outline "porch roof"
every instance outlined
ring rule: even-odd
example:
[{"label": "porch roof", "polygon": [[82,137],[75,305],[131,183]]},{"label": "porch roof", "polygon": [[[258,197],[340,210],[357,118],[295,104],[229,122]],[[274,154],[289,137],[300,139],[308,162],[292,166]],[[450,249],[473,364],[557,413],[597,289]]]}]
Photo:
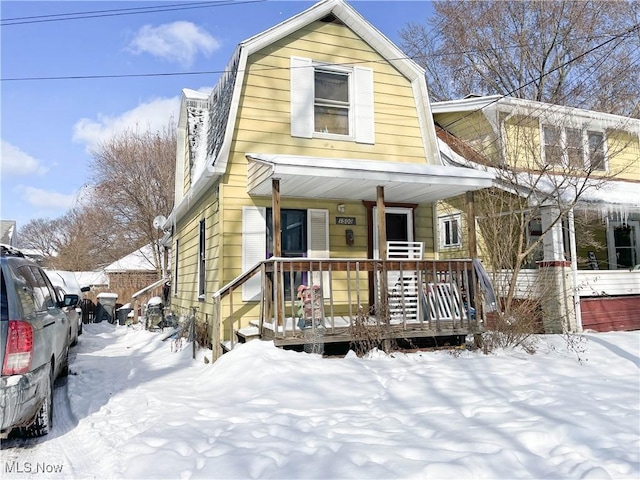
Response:
[{"label": "porch roof", "polygon": [[470,191],[491,187],[494,177],[493,173],[469,168],[449,166],[347,159],[273,154],[247,153],[248,164],[247,183],[247,190],[250,195],[263,196],[272,196],[272,179],[279,179],[281,195],[289,197],[334,199],[339,200],[376,200],[376,186],[385,187],[385,201],[403,203],[431,203],[438,200],[451,197]]}]

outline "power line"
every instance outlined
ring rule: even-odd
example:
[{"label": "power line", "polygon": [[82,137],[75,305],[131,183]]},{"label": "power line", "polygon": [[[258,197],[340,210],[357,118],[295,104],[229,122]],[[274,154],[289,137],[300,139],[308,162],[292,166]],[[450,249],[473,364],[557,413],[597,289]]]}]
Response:
[{"label": "power line", "polygon": [[589,49],[584,52],[573,57],[562,64],[519,86],[496,99],[477,109],[472,111],[444,126],[443,127],[445,130],[472,115],[483,110],[488,107],[496,103],[501,99],[510,96],[515,93],[551,74],[588,55],[610,43],[629,35],[640,29],[640,23],[638,23],[624,31],[601,43]]},{"label": "power line", "polygon": [[218,0],[206,2],[195,2],[184,4],[156,5],[154,6],[90,11],[22,17],[18,17],[0,20],[0,26],[9,26],[51,22],[84,19],[132,15],[162,12],[209,8],[224,6],[248,4],[265,2],[267,0]]}]

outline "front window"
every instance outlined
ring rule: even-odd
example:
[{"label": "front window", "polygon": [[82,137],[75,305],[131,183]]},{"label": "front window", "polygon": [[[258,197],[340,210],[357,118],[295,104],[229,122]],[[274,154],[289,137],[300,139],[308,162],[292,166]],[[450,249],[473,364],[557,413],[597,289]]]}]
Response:
[{"label": "front window", "polygon": [[566,139],[566,149],[568,164],[571,169],[579,169],[584,168],[584,153],[582,132],[580,129],[570,128],[565,129]]},{"label": "front window", "polygon": [[561,129],[559,127],[545,126],[543,128],[545,161],[549,165],[561,165],[562,163]]},{"label": "front window", "polygon": [[[282,257],[293,258],[307,257],[307,210],[281,209],[281,241]],[[266,212],[266,234],[267,258],[273,257],[273,233],[272,224],[273,220],[272,209],[268,208]],[[291,300],[291,276],[285,273],[284,278],[283,289],[286,300]],[[295,292],[300,285],[306,282],[306,273],[295,272],[293,280],[293,291]]]},{"label": "front window", "polygon": [[180,241],[176,240],[175,247],[175,253],[174,274],[174,278],[173,282],[174,290],[174,295],[177,295],[178,291],[178,280],[179,258],[179,242]]},{"label": "front window", "polygon": [[603,132],[585,130],[578,128],[544,125],[542,126],[544,162],[548,165],[565,167],[571,169],[606,170],[605,143],[605,137]]},{"label": "front window", "polygon": [[610,268],[615,269],[628,269],[633,268],[640,263],[640,222],[637,220],[628,220],[625,222],[611,221],[609,225],[608,236],[609,258]]},{"label": "front window", "polygon": [[587,131],[589,151],[589,163],[592,170],[606,170],[604,147],[604,134],[601,132],[597,132]]},{"label": "front window", "polygon": [[461,215],[451,215],[449,216],[440,218],[440,243],[442,248],[448,248],[461,247],[462,242],[461,241],[460,231],[461,225]]},{"label": "front window", "polygon": [[344,72],[334,71],[322,68],[316,68],[315,72],[314,117],[314,132],[344,135],[350,135],[350,115],[349,74]]}]

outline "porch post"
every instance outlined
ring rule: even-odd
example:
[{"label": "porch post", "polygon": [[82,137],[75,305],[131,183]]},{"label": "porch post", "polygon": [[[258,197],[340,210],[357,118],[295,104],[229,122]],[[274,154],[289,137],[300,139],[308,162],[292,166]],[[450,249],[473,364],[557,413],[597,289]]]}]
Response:
[{"label": "porch post", "polygon": [[569,223],[569,247],[571,250],[571,278],[573,281],[573,301],[576,317],[576,329],[578,332],[582,332],[582,311],[580,307],[580,292],[578,292],[578,249],[576,245],[576,225],[574,213],[572,208],[567,215],[567,219]]},{"label": "porch post", "polygon": [[565,259],[561,214],[560,209],[555,206],[542,206],[541,211],[541,219],[542,231],[546,232],[543,238],[543,246],[544,254],[543,261],[538,263],[543,320],[543,326],[546,333],[561,333],[577,331],[574,297],[574,284],[570,261]]},{"label": "porch post", "polygon": [[474,193],[473,191],[467,191],[466,194],[467,226],[469,255],[471,259],[478,257],[477,248],[476,227],[476,223]]},{"label": "porch post", "polygon": [[272,179],[272,221],[273,243],[273,253],[274,257],[281,257],[282,252],[281,247],[281,223],[280,200],[280,179]]},{"label": "porch post", "polygon": [[[281,241],[281,222],[280,199],[280,180],[274,178],[272,181],[272,221],[273,243],[273,253],[274,257],[278,258],[282,256]],[[279,281],[277,269],[274,268],[273,279],[273,284],[275,287],[275,294],[274,305],[276,321],[278,325],[283,325],[283,314],[284,306],[281,305],[282,291],[283,287],[281,282]]]},{"label": "porch post", "polygon": [[378,240],[379,256],[381,260],[387,260],[386,217],[384,195],[384,186],[377,186],[377,200]]}]

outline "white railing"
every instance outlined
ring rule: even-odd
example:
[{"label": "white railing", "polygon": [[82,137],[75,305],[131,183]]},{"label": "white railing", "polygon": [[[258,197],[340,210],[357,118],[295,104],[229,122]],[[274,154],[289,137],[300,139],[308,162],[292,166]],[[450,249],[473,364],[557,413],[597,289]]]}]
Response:
[{"label": "white railing", "polygon": [[[614,296],[625,295],[640,295],[640,270],[578,270],[576,287],[580,297]],[[520,299],[535,297],[541,293],[539,278],[539,270],[528,269],[520,271],[516,280],[516,287],[515,298]],[[512,279],[512,272],[506,270],[498,272],[493,272],[489,274],[498,298],[505,295]]]}]

